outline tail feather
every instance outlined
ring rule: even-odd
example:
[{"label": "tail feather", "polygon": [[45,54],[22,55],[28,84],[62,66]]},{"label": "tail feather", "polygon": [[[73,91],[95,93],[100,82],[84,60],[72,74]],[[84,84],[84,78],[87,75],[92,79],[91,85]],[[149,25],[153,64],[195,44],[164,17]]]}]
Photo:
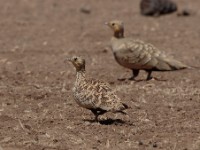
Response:
[{"label": "tail feather", "polygon": [[129,108],[127,104],[123,103],[122,104],[124,107],[124,109],[128,109]]},{"label": "tail feather", "polygon": [[115,113],[120,113],[124,115],[128,114],[127,113],[123,111],[115,111]]},{"label": "tail feather", "polygon": [[200,68],[200,67],[194,66],[189,66],[189,69],[195,69],[199,70]]},{"label": "tail feather", "polygon": [[172,70],[179,70],[188,68],[190,67],[178,61],[174,60],[171,60],[167,62],[169,66],[170,66]]},{"label": "tail feather", "polygon": [[[126,103],[121,103],[120,106],[121,107],[119,107],[112,112],[117,113],[126,114],[126,112],[122,111],[129,108],[128,105],[124,104]],[[121,104],[122,104],[122,105],[121,106]]]},{"label": "tail feather", "polygon": [[154,70],[159,71],[172,71],[186,69],[191,67],[189,66],[188,66],[176,60],[172,59],[160,59],[159,61],[158,59],[158,63],[155,67]]}]

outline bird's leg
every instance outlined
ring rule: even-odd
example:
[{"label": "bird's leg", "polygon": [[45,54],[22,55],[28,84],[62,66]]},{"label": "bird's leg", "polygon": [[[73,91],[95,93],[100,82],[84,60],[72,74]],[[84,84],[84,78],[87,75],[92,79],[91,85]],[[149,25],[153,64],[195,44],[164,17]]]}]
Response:
[{"label": "bird's leg", "polygon": [[107,112],[106,110],[98,109],[91,109],[92,112],[95,116],[95,122],[98,122],[99,121],[98,118],[99,115],[102,115]]},{"label": "bird's leg", "polygon": [[130,78],[128,79],[131,80],[135,80],[135,79],[138,75],[139,74],[139,70],[132,69],[133,76]]},{"label": "bird's leg", "polygon": [[98,110],[98,115],[102,115],[108,111],[105,110],[100,110],[99,112]]},{"label": "bird's leg", "polygon": [[98,122],[99,121],[98,118],[99,115],[97,114],[95,114],[95,122]]},{"label": "bird's leg", "polygon": [[152,79],[152,75],[151,77],[152,71],[150,70],[146,70],[147,74],[147,78],[146,79],[147,81]]},{"label": "bird's leg", "polygon": [[153,79],[159,81],[167,81],[165,80],[154,77],[151,76],[152,72],[151,70],[146,70],[147,74],[148,72],[146,80],[148,81],[149,80]]},{"label": "bird's leg", "polygon": [[[97,117],[100,115],[102,115],[108,111],[104,110],[97,110]],[[97,121],[99,121],[98,118]]]},{"label": "bird's leg", "polygon": [[97,110],[93,109],[91,109],[92,112],[95,116],[95,120],[94,118],[95,122],[98,122],[98,118],[99,114],[98,115]]}]

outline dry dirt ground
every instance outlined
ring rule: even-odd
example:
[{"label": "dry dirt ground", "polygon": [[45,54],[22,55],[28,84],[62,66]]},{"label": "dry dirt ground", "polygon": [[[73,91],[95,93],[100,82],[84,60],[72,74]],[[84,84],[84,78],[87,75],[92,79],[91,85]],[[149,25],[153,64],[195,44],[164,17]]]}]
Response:
[{"label": "dry dirt ground", "polygon": [[[115,62],[109,46],[110,38],[112,34],[109,28],[104,26],[104,22],[113,19],[120,19],[124,21],[126,29],[125,35],[152,43],[170,55],[191,66],[200,66],[200,24],[200,0],[176,0],[180,8],[190,8],[196,13],[188,17],[177,17],[176,13],[155,18],[141,16],[139,12],[139,0],[95,0],[18,0],[0,0],[0,121],[0,150],[48,150],[89,149],[153,150],[200,150],[200,85],[198,69],[173,72],[157,73],[152,74],[167,81],[147,81],[136,82],[127,80],[118,82],[118,78],[127,78],[131,76],[131,71],[120,66]],[[77,55],[85,57],[87,62],[87,75],[109,82],[119,95],[131,108],[127,110],[128,116],[118,115],[110,113],[103,116],[100,124],[88,122],[93,116],[90,111],[78,107],[73,98],[71,90],[75,77],[75,71],[71,64],[64,62],[65,56]],[[144,79],[147,75],[142,71],[138,79]]]}]

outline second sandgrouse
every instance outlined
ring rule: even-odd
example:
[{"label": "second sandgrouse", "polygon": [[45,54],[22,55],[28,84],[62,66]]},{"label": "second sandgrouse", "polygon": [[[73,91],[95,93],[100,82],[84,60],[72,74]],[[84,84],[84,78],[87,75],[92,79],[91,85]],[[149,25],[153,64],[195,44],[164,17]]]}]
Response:
[{"label": "second sandgrouse", "polygon": [[141,14],[143,15],[152,16],[158,16],[162,14],[168,14],[173,12],[177,10],[177,6],[176,3],[170,0],[141,0],[140,5]]},{"label": "second sandgrouse", "polygon": [[112,38],[111,39],[111,44],[113,53],[117,62],[121,65],[132,70],[133,74],[133,75],[130,79],[134,80],[138,75],[140,70],[145,70],[148,74],[146,80],[150,80],[152,78],[151,75],[152,71],[171,71],[184,69],[189,68],[188,66],[174,59],[169,57],[162,52],[157,48],[151,44],[147,43],[145,43],[142,41],[124,37],[124,27],[123,22],[118,20],[113,20],[115,21],[106,22],[106,26],[107,25],[113,30],[114,34]]},{"label": "second sandgrouse", "polygon": [[76,70],[76,79],[73,90],[73,93],[75,100],[79,106],[83,107],[92,111],[92,112],[95,116],[95,121],[98,121],[98,116],[103,114],[109,111],[112,112],[119,112],[124,114],[126,113],[122,111],[128,108],[127,104],[122,103],[120,99],[114,92],[110,87],[109,84],[99,80],[94,79],[86,78],[85,69],[85,61],[84,59],[80,57],[75,56],[67,59],[74,65],[74,66]]}]

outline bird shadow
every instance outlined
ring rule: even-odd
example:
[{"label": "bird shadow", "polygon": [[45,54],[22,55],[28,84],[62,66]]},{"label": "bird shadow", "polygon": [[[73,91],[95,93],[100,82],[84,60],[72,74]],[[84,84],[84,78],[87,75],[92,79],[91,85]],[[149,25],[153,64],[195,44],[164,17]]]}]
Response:
[{"label": "bird shadow", "polygon": [[103,125],[110,125],[115,124],[113,125],[123,124],[126,122],[120,119],[113,119],[109,118],[105,120],[100,120],[99,123]]},{"label": "bird shadow", "polygon": [[[98,123],[100,123],[102,125],[116,125],[123,124],[126,122],[120,119],[113,119],[109,118],[104,120],[99,120]],[[83,120],[91,123],[96,123],[96,121],[95,120],[91,120],[85,119]]]},{"label": "bird shadow", "polygon": [[125,78],[119,78],[116,80],[121,81],[125,81],[127,79]]},{"label": "bird shadow", "polygon": [[148,81],[152,80],[159,81],[167,81],[167,79],[163,79],[155,77],[153,77],[149,80],[145,80]]},{"label": "bird shadow", "polygon": [[119,81],[127,81],[125,80],[133,81],[137,83],[138,82],[142,82],[155,81],[153,80],[158,81],[167,81],[167,79],[162,79],[154,77],[151,77],[153,78],[149,80],[143,79],[139,79],[135,80],[137,79],[124,78],[116,79]]}]

